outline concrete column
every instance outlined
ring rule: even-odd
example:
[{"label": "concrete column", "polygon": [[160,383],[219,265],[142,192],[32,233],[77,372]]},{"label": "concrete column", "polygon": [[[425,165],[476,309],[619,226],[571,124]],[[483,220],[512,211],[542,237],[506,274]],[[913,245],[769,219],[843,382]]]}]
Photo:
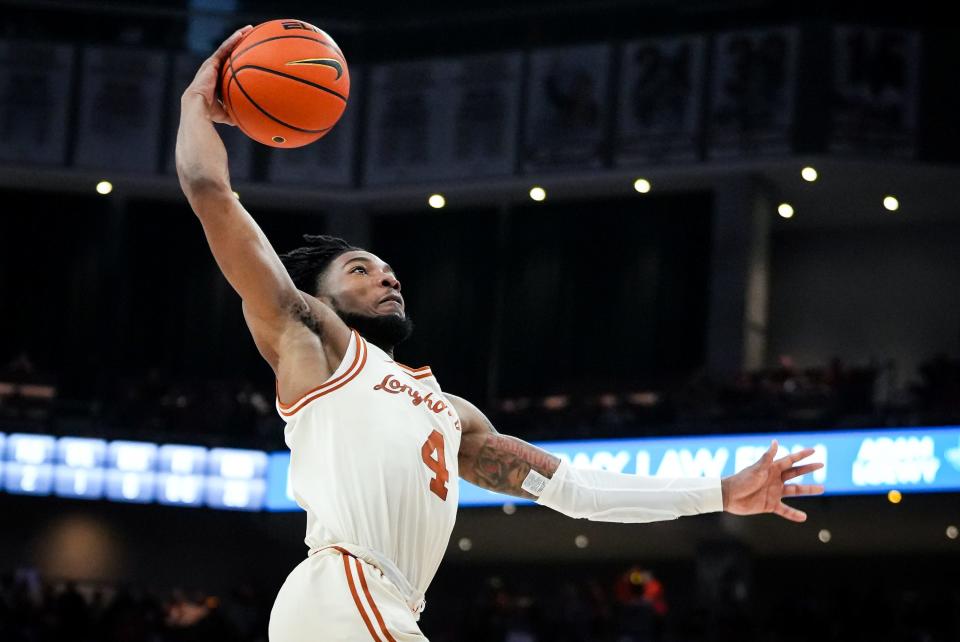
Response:
[{"label": "concrete column", "polygon": [[772,190],[755,177],[741,176],[719,182],[715,191],[707,343],[707,367],[710,372],[721,376],[764,366],[766,357],[768,306],[770,224],[775,213],[775,201]]}]

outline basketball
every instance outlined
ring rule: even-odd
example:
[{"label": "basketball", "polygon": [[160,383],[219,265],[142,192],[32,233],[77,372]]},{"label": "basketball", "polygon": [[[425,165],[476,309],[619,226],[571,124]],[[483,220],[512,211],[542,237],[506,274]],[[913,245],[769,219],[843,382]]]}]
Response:
[{"label": "basketball", "polygon": [[346,107],[350,86],[347,64],[341,51],[332,38],[319,28],[300,20],[282,19],[262,23],[249,32],[235,47],[222,66],[219,87],[224,108],[247,136],[268,146],[283,148],[301,147],[315,141],[328,133],[341,117]]}]

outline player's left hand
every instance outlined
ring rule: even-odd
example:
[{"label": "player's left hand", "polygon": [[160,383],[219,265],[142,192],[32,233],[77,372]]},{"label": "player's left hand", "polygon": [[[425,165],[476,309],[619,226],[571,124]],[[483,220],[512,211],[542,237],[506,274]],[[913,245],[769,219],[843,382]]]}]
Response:
[{"label": "player's left hand", "polygon": [[236,31],[224,41],[212,55],[203,62],[193,80],[183,94],[184,98],[191,96],[198,96],[202,97],[207,107],[208,113],[212,121],[231,125],[235,124],[217,98],[217,86],[221,68],[225,60],[242,38],[254,28],[250,24]]},{"label": "player's left hand", "polygon": [[770,448],[757,462],[733,475],[722,480],[724,504],[724,511],[739,515],[749,515],[772,512],[792,521],[801,522],[806,520],[808,514],[783,503],[782,498],[787,496],[816,495],[825,492],[822,484],[785,484],[790,480],[823,467],[824,463],[814,463],[798,466],[793,465],[815,453],[814,448],[808,448],[774,461],[778,446],[777,441],[773,440]]}]

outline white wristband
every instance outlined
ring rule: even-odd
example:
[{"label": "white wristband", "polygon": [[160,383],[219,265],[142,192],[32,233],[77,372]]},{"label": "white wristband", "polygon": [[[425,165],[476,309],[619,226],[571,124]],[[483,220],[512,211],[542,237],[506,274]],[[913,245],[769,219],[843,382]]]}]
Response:
[{"label": "white wristband", "polygon": [[614,473],[606,471],[577,468],[562,460],[554,475],[543,487],[536,502],[572,517],[600,521],[628,523],[640,523],[675,519],[681,516],[693,515],[723,510],[720,477],[661,478]]}]

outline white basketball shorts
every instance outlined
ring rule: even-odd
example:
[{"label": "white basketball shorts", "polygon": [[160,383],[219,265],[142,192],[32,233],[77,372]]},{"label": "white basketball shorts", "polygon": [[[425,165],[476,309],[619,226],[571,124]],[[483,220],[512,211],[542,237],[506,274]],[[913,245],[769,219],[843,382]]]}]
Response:
[{"label": "white basketball shorts", "polygon": [[289,575],[280,590],[271,611],[268,634],[270,642],[317,642],[321,641],[426,642],[426,638],[420,630],[400,591],[374,566],[353,556],[347,550],[337,547],[328,547],[320,550],[302,561]]}]

